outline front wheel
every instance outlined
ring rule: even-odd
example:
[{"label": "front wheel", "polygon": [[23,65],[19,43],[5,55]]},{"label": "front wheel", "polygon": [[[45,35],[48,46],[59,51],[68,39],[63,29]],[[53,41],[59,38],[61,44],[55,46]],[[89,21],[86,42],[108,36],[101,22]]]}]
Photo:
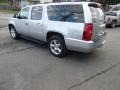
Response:
[{"label": "front wheel", "polygon": [[10,26],[9,28],[10,34],[10,36],[14,39],[18,39],[18,35],[14,26]]},{"label": "front wheel", "polygon": [[54,35],[56,36],[52,36],[48,41],[48,46],[50,51],[53,55],[57,57],[61,57],[65,56],[67,51],[63,37],[59,35]]}]

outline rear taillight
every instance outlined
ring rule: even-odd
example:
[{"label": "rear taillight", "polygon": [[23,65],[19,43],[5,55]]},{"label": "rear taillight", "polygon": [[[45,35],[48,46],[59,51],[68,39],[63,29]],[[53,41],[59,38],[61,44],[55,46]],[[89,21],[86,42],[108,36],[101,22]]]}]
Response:
[{"label": "rear taillight", "polygon": [[83,35],[83,40],[88,41],[90,41],[92,39],[93,29],[93,24],[85,24]]},{"label": "rear taillight", "polygon": [[111,18],[108,18],[108,22],[110,22]]}]

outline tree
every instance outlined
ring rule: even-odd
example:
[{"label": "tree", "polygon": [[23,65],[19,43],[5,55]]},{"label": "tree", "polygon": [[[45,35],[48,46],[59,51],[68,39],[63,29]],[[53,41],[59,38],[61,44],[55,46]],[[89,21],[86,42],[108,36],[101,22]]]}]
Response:
[{"label": "tree", "polygon": [[120,3],[120,0],[92,0],[90,1],[95,1],[100,3],[103,4],[108,5],[106,4],[111,5],[112,5]]},{"label": "tree", "polygon": [[120,0],[92,0],[90,1],[101,3],[104,8],[106,8],[106,5],[112,5],[120,3]]},{"label": "tree", "polygon": [[104,0],[104,3],[110,5],[112,5],[120,3],[120,0]]},{"label": "tree", "polygon": [[9,4],[12,8],[13,9],[19,10],[20,9],[19,5],[19,1],[21,0],[8,0]]}]

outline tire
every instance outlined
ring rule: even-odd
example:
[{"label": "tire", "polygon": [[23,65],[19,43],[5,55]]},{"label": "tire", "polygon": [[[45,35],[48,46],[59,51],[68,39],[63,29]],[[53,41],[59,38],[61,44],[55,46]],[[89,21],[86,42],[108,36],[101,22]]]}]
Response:
[{"label": "tire", "polygon": [[115,28],[116,26],[116,22],[114,20],[111,25],[112,28]]},{"label": "tire", "polygon": [[67,51],[65,43],[63,37],[59,35],[55,35],[51,37],[48,41],[48,47],[50,51],[54,56],[59,57],[64,57],[66,55]]},{"label": "tire", "polygon": [[104,26],[107,28],[110,26],[107,24]]},{"label": "tire", "polygon": [[19,35],[18,35],[14,26],[10,26],[9,28],[10,36],[14,39],[18,39]]}]

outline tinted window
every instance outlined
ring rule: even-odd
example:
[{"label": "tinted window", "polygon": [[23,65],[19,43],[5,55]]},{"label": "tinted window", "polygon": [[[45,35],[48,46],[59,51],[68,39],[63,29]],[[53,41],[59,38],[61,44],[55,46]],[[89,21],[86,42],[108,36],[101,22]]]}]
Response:
[{"label": "tinted window", "polygon": [[56,21],[71,22],[75,22],[84,23],[84,14],[82,5],[50,5],[52,6],[48,6],[48,16],[49,20]]},{"label": "tinted window", "polygon": [[117,11],[120,10],[120,8],[116,6],[116,7],[113,8],[113,11]]},{"label": "tinted window", "polygon": [[29,15],[29,7],[25,8],[19,13],[20,18],[23,19],[28,19]]},{"label": "tinted window", "polygon": [[42,19],[42,15],[43,7],[41,6],[36,6],[38,7],[33,7],[31,13],[31,19],[34,20],[41,20]]},{"label": "tinted window", "polygon": [[117,13],[113,12],[107,12],[106,15],[115,16],[117,16]]},{"label": "tinted window", "polygon": [[102,7],[96,6],[98,5],[94,6],[94,3],[92,7],[92,4],[89,6],[91,11],[93,20],[94,20],[104,21],[104,13]]}]

